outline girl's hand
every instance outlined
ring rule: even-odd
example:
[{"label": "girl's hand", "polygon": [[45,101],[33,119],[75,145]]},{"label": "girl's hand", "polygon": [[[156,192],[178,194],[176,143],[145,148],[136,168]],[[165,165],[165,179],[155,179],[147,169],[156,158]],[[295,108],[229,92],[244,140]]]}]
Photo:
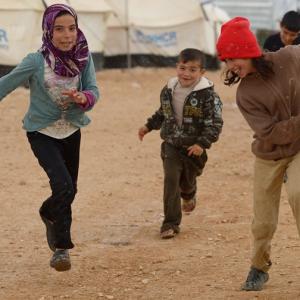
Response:
[{"label": "girl's hand", "polygon": [[70,97],[75,103],[83,105],[86,104],[87,100],[87,99],[84,93],[78,91],[74,89],[69,89],[71,90],[66,90],[62,92],[62,94]]},{"label": "girl's hand", "polygon": [[188,152],[188,156],[194,155],[199,156],[203,153],[203,149],[197,144],[195,144],[187,148]]},{"label": "girl's hand", "polygon": [[143,139],[143,138],[145,135],[146,134],[150,131],[149,130],[145,125],[141,127],[138,131],[138,136],[141,142]]}]

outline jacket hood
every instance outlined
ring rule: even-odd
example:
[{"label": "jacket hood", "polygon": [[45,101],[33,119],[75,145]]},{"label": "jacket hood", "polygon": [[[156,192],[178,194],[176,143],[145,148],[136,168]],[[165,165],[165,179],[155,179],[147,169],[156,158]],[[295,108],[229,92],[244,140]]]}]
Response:
[{"label": "jacket hood", "polygon": [[[205,77],[201,77],[200,81],[197,83],[193,90],[194,91],[205,89],[211,87],[213,87],[213,82],[212,82]],[[178,77],[173,77],[168,81],[167,86],[169,88],[173,91],[178,82],[179,82]]]}]

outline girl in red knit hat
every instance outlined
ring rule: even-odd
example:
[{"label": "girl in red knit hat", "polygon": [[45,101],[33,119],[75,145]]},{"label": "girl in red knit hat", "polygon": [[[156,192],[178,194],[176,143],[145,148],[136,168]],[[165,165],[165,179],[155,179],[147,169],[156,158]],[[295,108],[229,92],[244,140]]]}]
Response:
[{"label": "girl in red knit hat", "polygon": [[255,37],[250,28],[250,23],[246,18],[236,17],[223,25],[220,36],[217,42],[218,57],[225,62],[227,68],[224,81],[225,85],[231,85],[239,82],[236,99],[238,107],[254,133],[254,140],[252,144],[252,150],[255,155],[254,188],[253,197],[254,215],[252,225],[252,232],[254,240],[253,247],[253,253],[250,271],[242,289],[248,291],[261,290],[269,277],[268,272],[272,264],[270,255],[271,241],[277,227],[281,190],[285,173],[287,177],[285,184],[290,205],[294,214],[299,234],[300,232],[300,187],[299,182],[300,170],[300,83],[298,79],[300,68],[300,46],[287,46],[276,52],[262,53]]}]

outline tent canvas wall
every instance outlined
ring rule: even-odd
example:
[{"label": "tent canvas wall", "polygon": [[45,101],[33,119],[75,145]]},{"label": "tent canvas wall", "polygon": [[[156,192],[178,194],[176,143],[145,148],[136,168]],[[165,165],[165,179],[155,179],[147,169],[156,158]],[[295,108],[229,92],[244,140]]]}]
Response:
[{"label": "tent canvas wall", "polygon": [[107,39],[105,45],[105,67],[126,67],[129,61],[133,65],[161,65],[159,66],[174,64],[176,57],[181,50],[188,47],[201,49],[206,55],[208,59],[215,58],[215,35],[212,27],[206,18],[202,8],[198,1],[192,0],[142,0],[106,0],[115,12],[108,20]]},{"label": "tent canvas wall", "polygon": [[226,0],[214,0],[214,2],[228,13],[230,17],[241,16],[247,17],[251,23],[251,29],[256,32],[258,30],[279,30],[279,22],[286,11],[300,9],[300,0],[263,0],[265,1],[257,0],[238,1]]},{"label": "tent canvas wall", "polygon": [[108,16],[111,12],[109,5],[103,0],[94,1],[92,0],[71,0],[67,1],[37,0],[0,0],[0,63],[2,75],[18,64],[28,53],[37,51],[40,47],[42,42],[42,32],[41,28],[42,16],[46,5],[50,5],[54,3],[62,3],[69,4],[77,11],[79,20],[79,26],[85,34],[89,44],[89,48],[94,57],[96,69],[99,69],[103,63],[104,42],[106,33],[106,24]]},{"label": "tent canvas wall", "polygon": [[216,49],[215,47],[217,39],[220,33],[222,24],[226,22],[230,19],[229,15],[222,9],[217,6],[214,1],[208,0],[196,0],[202,8],[205,18],[201,23],[202,29],[205,33],[203,37],[208,48],[209,48],[208,53],[216,56]]},{"label": "tent canvas wall", "polygon": [[35,46],[37,42],[37,37],[41,37],[41,32],[40,28],[42,19],[42,13],[44,10],[44,6],[41,0],[16,0],[12,1],[0,0],[0,64],[13,66],[19,63],[28,52],[36,51]]},{"label": "tent canvas wall", "polygon": [[89,49],[92,53],[95,66],[96,70],[102,69],[103,65],[103,59],[104,45],[106,38],[106,31],[108,18],[112,11],[111,7],[103,0],[44,0],[48,7],[49,5],[57,3],[63,3],[69,5],[74,8],[78,15],[79,26],[85,35],[88,41]]}]

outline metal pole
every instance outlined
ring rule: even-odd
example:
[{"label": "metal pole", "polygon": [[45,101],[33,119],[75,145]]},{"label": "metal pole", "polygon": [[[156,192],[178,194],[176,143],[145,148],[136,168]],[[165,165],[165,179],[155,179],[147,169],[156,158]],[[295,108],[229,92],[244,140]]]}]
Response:
[{"label": "metal pole", "polygon": [[129,0],[125,0],[125,19],[126,35],[127,53],[127,68],[131,68],[132,66],[131,56],[130,41],[130,26],[129,9]]}]

